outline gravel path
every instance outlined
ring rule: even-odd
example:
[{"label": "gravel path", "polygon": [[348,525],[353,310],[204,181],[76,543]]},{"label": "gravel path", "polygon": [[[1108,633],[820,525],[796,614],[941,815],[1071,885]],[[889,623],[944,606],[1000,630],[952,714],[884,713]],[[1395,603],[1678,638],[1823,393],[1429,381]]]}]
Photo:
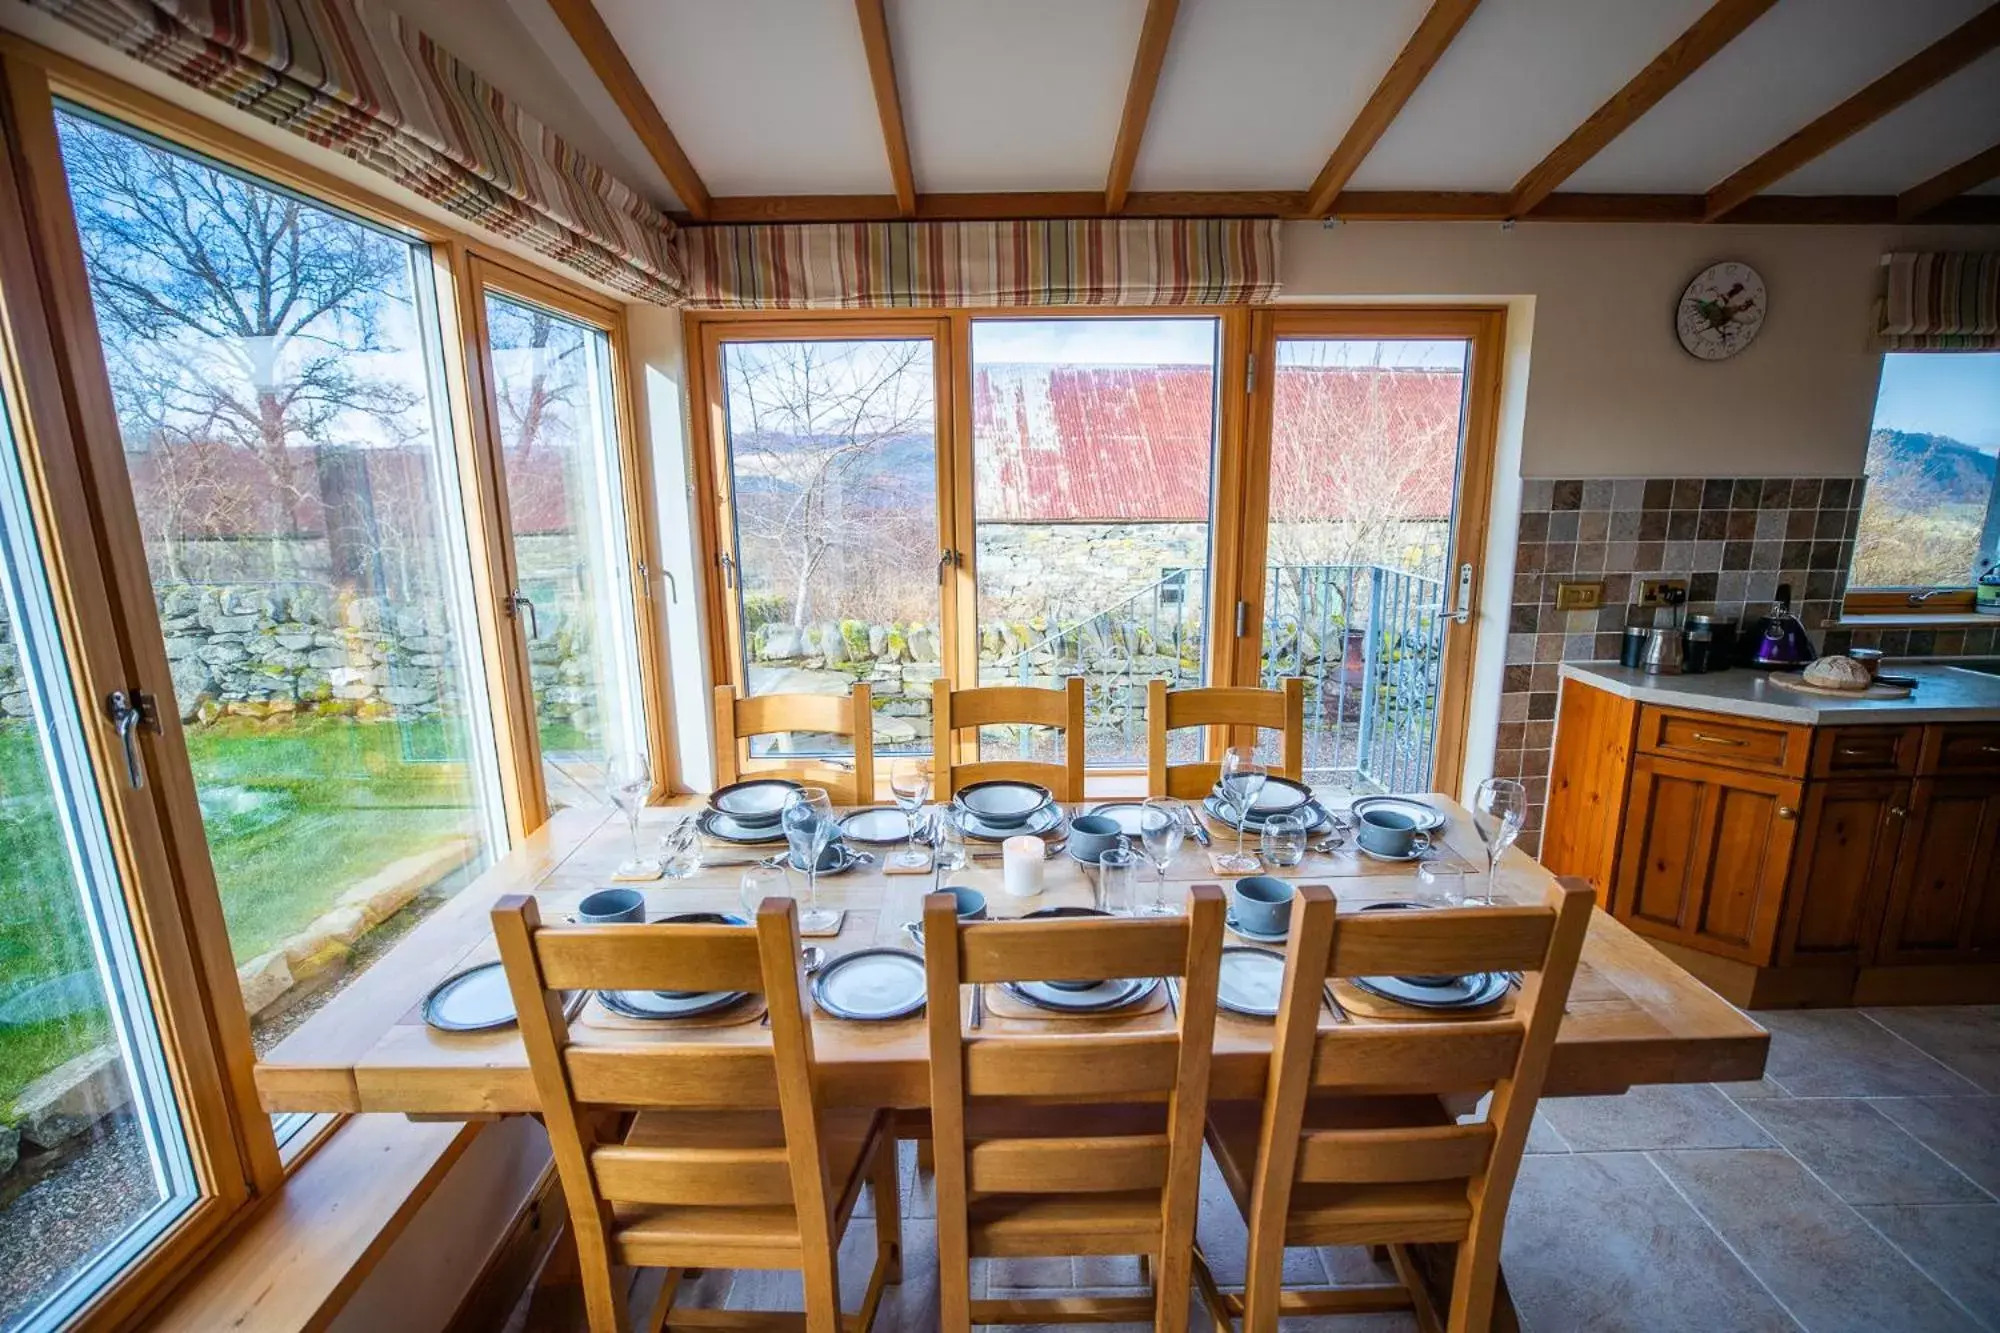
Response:
[{"label": "gravel path", "polygon": [[132,1119],[121,1116],[108,1124],[93,1142],[0,1210],[0,1331],[17,1326],[81,1264],[105,1247],[159,1199],[144,1139]]}]

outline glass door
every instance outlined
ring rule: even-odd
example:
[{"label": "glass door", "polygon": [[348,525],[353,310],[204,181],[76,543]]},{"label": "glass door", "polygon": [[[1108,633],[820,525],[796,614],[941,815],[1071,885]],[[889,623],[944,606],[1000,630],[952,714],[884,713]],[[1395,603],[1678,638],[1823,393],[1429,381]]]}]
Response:
[{"label": "glass door", "polygon": [[484,324],[491,368],[489,415],[496,441],[511,547],[509,593],[515,625],[524,636],[543,780],[550,810],[605,802],[612,761],[650,755],[640,667],[635,576],[612,377],[611,341],[605,329],[490,287],[484,294]]},{"label": "glass door", "polygon": [[1237,679],[1268,685],[1293,674],[1305,678],[1307,780],[1364,793],[1427,791],[1456,784],[1478,544],[1469,529],[1483,529],[1490,425],[1478,405],[1491,397],[1477,380],[1493,345],[1493,312],[1292,312],[1262,317],[1258,351],[1259,396],[1251,457]]},{"label": "glass door", "polygon": [[[954,566],[938,497],[949,492],[939,448],[943,341],[935,320],[922,320],[708,328],[709,402],[721,410],[710,439],[717,499],[715,544],[727,676],[749,695],[784,693],[847,694],[858,681],[871,685],[874,706],[873,737],[876,755],[931,752],[932,684],[946,672]],[[752,753],[839,757],[852,751],[843,737],[799,734],[755,738]]]},{"label": "glass door", "polygon": [[[1217,450],[1220,320],[1203,317],[1146,318],[974,319],[971,323],[971,443],[979,682],[1060,688],[1073,676],[1085,680],[1087,752],[1092,767],[1143,769],[1147,760],[1146,699],[1149,680],[1161,679],[1178,689],[1207,679],[1211,525]],[[1057,743],[1031,728],[987,728],[980,738],[983,757],[1054,759]],[[1193,757],[1202,735],[1186,730],[1169,736],[1177,761]]]}]

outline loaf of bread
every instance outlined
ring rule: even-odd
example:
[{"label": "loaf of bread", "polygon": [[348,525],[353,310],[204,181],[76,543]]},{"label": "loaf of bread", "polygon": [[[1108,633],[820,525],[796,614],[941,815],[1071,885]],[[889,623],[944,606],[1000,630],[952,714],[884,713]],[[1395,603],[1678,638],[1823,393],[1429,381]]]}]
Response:
[{"label": "loaf of bread", "polygon": [[1865,691],[1871,683],[1870,674],[1864,664],[1846,656],[1823,656],[1804,669],[1803,677],[1806,683],[1823,688],[1854,691]]}]

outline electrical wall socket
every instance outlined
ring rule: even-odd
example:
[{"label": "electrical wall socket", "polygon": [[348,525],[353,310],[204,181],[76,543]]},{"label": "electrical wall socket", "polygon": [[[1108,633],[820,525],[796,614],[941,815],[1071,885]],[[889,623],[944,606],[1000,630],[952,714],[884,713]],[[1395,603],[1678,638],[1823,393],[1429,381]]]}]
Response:
[{"label": "electrical wall socket", "polygon": [[1558,611],[1577,611],[1598,609],[1602,606],[1604,585],[1600,582],[1558,582],[1555,605]]},{"label": "electrical wall socket", "polygon": [[1640,589],[1637,605],[1641,607],[1655,607],[1666,604],[1662,595],[1669,589],[1678,590],[1684,602],[1688,586],[1687,580],[1678,579],[1646,579],[1640,581]]}]

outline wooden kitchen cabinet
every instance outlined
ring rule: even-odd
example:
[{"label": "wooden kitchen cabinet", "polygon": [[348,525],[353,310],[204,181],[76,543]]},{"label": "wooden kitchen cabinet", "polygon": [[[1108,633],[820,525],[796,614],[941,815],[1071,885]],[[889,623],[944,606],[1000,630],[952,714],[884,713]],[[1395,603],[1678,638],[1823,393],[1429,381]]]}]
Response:
[{"label": "wooden kitchen cabinet", "polygon": [[1878,959],[1884,963],[1963,962],[2000,958],[2000,847],[2000,795],[1991,779],[1920,778],[1909,802],[1904,854],[1899,857],[1891,885]]},{"label": "wooden kitchen cabinet", "polygon": [[1613,912],[1637,930],[1722,956],[1760,965],[1771,960],[1786,881],[1792,862],[1802,788],[1798,781],[1642,752],[1633,762]]},{"label": "wooden kitchen cabinet", "polygon": [[1893,779],[1839,780],[1813,784],[1805,800],[1799,848],[1792,874],[1779,963],[1839,962],[1859,965],[1872,960],[1905,826],[1911,786],[1908,780]]}]

